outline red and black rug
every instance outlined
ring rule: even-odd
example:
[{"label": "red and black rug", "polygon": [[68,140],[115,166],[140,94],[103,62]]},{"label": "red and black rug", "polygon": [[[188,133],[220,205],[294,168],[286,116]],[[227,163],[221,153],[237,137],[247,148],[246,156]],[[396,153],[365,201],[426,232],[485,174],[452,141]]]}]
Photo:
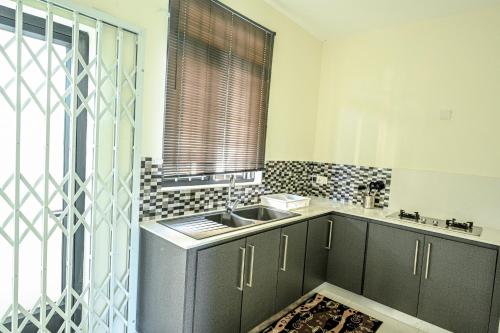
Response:
[{"label": "red and black rug", "polygon": [[376,332],[383,322],[328,298],[320,294],[315,294],[309,298],[300,305],[263,330],[262,333],[369,333]]}]

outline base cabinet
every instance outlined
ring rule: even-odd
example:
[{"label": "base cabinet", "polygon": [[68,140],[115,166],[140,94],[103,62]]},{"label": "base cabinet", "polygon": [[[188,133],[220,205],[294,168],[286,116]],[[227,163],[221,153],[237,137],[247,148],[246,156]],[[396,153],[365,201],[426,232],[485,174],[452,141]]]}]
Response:
[{"label": "base cabinet", "polygon": [[327,281],[342,288],[358,294],[362,293],[363,274],[365,255],[365,251],[367,227],[367,222],[347,217],[334,215],[332,218],[333,223],[332,238],[329,253],[327,275]]},{"label": "base cabinet", "polygon": [[242,273],[244,254],[246,243],[245,239],[242,239],[214,247],[199,251],[198,256],[196,279],[196,287],[194,311],[193,330],[194,333],[220,332],[240,332],[240,325],[242,294],[240,277]]},{"label": "base cabinet", "polygon": [[326,281],[327,268],[329,251],[331,247],[331,241],[333,222],[330,216],[313,219],[308,222],[308,227],[304,276],[303,295],[320,285]]},{"label": "base cabinet", "polygon": [[278,311],[286,307],[298,299],[302,296],[304,271],[305,252],[307,231],[307,222],[303,222],[287,227],[281,229],[280,258],[279,262],[278,279],[276,294],[276,310]]},{"label": "base cabinet", "polygon": [[420,280],[424,243],[424,235],[413,232],[376,224],[370,224],[367,245],[364,286],[363,295],[378,302],[413,316],[417,315]]},{"label": "base cabinet", "polygon": [[500,299],[500,270],[497,266],[498,248],[445,236],[432,236],[427,232],[383,223],[341,216],[333,214],[267,231],[208,248],[183,250],[149,232],[141,233],[141,267],[139,301],[139,326],[142,331],[154,332],[168,330],[173,332],[194,333],[247,332],[327,280],[337,286],[356,292],[381,303],[456,333],[492,333],[498,330]]},{"label": "base cabinet", "polygon": [[477,246],[430,236],[425,236],[425,260],[421,280],[418,313],[419,318],[456,333],[475,333],[488,332],[496,263],[497,251]]},{"label": "base cabinet", "polygon": [[381,303],[456,333],[488,333],[496,268],[497,250],[381,225],[373,223],[369,226],[363,295]]},{"label": "base cabinet", "polygon": [[199,251],[196,272],[196,286],[193,331],[197,333],[246,332],[275,313],[277,273],[280,241],[280,228],[246,238]]},{"label": "base cabinet", "polygon": [[274,230],[252,236],[247,238],[246,243],[245,281],[243,289],[243,298],[241,308],[241,328],[240,332],[247,332],[260,323],[274,314],[276,309],[276,289],[280,239],[280,229]]}]

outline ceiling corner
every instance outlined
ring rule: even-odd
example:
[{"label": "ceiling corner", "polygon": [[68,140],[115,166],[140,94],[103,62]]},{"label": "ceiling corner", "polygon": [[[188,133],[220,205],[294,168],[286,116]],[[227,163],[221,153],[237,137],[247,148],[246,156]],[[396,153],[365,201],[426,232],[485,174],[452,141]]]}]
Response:
[{"label": "ceiling corner", "polygon": [[300,18],[296,15],[292,13],[283,6],[279,1],[273,0],[263,0],[268,4],[276,10],[288,18],[297,25],[317,39],[321,42],[323,42],[327,39],[325,35],[319,33],[313,29]]}]

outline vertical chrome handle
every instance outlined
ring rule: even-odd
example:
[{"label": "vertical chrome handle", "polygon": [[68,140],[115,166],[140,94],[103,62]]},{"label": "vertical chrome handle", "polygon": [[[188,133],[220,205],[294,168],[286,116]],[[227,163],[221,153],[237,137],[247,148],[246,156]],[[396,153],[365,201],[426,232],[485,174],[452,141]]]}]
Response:
[{"label": "vertical chrome handle", "polygon": [[428,279],[429,269],[430,260],[431,248],[431,243],[428,243],[427,253],[426,264],[425,279]]},{"label": "vertical chrome handle", "polygon": [[280,268],[282,271],[286,271],[287,262],[287,258],[288,240],[288,235],[284,234],[283,233],[282,238],[284,238],[284,242],[283,257],[282,267]]},{"label": "vertical chrome handle", "polygon": [[255,248],[255,246],[251,245],[249,245],[250,249],[251,249],[250,266],[249,274],[248,279],[247,285],[248,287],[252,287],[253,281],[254,260]]},{"label": "vertical chrome handle", "polygon": [[241,254],[240,273],[239,285],[237,288],[238,290],[243,291],[244,279],[244,275],[246,256],[246,248],[244,248],[240,247]]},{"label": "vertical chrome handle", "polygon": [[416,240],[415,250],[415,254],[413,268],[413,275],[416,275],[417,273],[418,254],[419,250],[419,240]]},{"label": "vertical chrome handle", "polygon": [[329,233],[327,245],[325,248],[325,249],[330,250],[331,248],[332,239],[333,225],[333,220],[328,220],[329,226]]}]

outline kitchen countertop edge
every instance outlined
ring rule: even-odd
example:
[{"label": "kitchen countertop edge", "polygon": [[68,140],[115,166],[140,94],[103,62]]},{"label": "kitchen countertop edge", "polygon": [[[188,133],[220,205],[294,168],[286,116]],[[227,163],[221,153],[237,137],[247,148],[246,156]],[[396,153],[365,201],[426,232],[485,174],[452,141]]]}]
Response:
[{"label": "kitchen countertop edge", "polygon": [[[300,216],[288,218],[283,220],[258,225],[199,240],[190,237],[158,223],[168,219],[157,219],[144,221],[140,223],[141,229],[150,232],[180,248],[187,250],[203,247],[208,247],[213,244],[224,242],[245,237],[249,235],[269,230],[332,213],[338,213],[365,219],[378,221],[397,226],[401,226],[418,231],[430,232],[434,234],[442,235],[495,246],[500,246],[500,230],[488,227],[484,227],[480,237],[466,234],[414,223],[400,221],[386,216],[393,212],[391,210],[378,208],[372,209],[364,209],[359,205],[323,198],[311,197],[310,205],[303,208],[292,210],[292,212],[299,213]],[[194,215],[203,215],[208,213],[206,212]]]}]

